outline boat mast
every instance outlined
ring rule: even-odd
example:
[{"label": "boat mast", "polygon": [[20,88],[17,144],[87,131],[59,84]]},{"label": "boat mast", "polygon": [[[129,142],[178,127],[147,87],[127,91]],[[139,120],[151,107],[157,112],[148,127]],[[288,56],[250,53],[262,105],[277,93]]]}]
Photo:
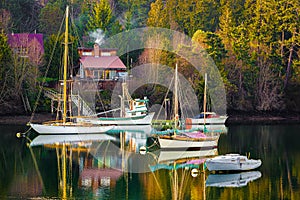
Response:
[{"label": "boat mast", "polygon": [[64,67],[63,84],[63,124],[67,123],[66,122],[67,110],[67,66],[68,48],[68,22],[69,8],[67,5],[66,10],[65,27],[65,37],[64,44],[65,42],[64,53]]},{"label": "boat mast", "polygon": [[121,99],[121,108],[120,117],[125,117],[125,88],[126,90],[125,86],[126,88],[126,84],[124,81],[122,84],[122,96],[120,97]]},{"label": "boat mast", "polygon": [[205,78],[204,85],[204,96],[203,105],[204,119],[204,130],[205,132],[206,117],[206,93],[207,87],[206,89],[207,85],[207,73],[205,73],[205,77],[203,78]]},{"label": "boat mast", "polygon": [[174,87],[174,110],[175,124],[175,128],[177,128],[177,124],[179,116],[178,113],[178,66],[176,62],[175,72]]}]

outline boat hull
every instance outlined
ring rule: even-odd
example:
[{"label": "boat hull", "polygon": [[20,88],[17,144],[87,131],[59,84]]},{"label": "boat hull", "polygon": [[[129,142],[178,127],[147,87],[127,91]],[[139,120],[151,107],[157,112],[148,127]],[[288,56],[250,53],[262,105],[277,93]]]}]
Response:
[{"label": "boat hull", "polygon": [[91,118],[78,118],[77,121],[87,122],[89,123],[101,125],[116,125],[120,126],[137,125],[150,125],[154,116],[155,113],[150,113],[144,116],[128,117],[111,118],[109,117]]},{"label": "boat hull", "polygon": [[214,158],[210,158],[206,160],[206,167],[207,167],[209,171],[243,171],[255,169],[261,166],[262,163],[261,160],[246,159],[243,155],[243,157],[237,156],[232,156],[228,155],[230,156],[219,156]]},{"label": "boat hull", "polygon": [[37,133],[42,134],[87,134],[92,133],[90,134],[97,133],[103,133],[108,131],[114,128],[113,126],[83,126],[71,124],[72,125],[67,125],[47,124],[33,124],[31,123],[30,125]]},{"label": "boat hull", "polygon": [[211,156],[213,156],[217,154],[217,148],[205,148],[207,149],[186,151],[174,150],[175,151],[169,150],[171,151],[165,150],[160,151],[158,161],[160,163],[170,162],[174,162],[176,160],[188,159],[193,158],[201,158]]},{"label": "boat hull", "polygon": [[218,116],[220,117],[206,118],[204,123],[204,118],[195,119],[193,118],[188,118],[186,121],[186,125],[205,125],[203,124],[208,125],[220,125],[225,124],[226,121],[228,117],[226,116]]},{"label": "boat hull", "polygon": [[161,150],[162,149],[185,149],[194,148],[211,147],[217,147],[218,143],[218,138],[210,140],[181,140],[173,139],[158,137],[159,142]]}]

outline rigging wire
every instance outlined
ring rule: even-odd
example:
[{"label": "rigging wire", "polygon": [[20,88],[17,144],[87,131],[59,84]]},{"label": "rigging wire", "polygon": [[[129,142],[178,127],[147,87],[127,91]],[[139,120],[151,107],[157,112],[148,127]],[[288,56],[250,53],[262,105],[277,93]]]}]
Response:
[{"label": "rigging wire", "polygon": [[[173,84],[174,78],[173,76],[170,82],[170,84],[168,88],[168,89],[164,98],[164,101],[166,99],[169,92],[172,84]],[[159,117],[162,110],[163,106],[161,106],[159,111],[157,115],[155,120],[158,120],[158,116]]]},{"label": "rigging wire", "polygon": [[39,90],[35,104],[33,108],[32,114],[30,119],[29,124],[33,119],[35,114],[36,108],[37,110],[38,103],[40,99],[44,86],[48,72],[49,71],[51,62],[54,56],[54,54],[59,38],[63,25],[65,18],[65,16],[64,16],[62,21],[60,27],[59,31],[56,37],[55,43],[52,50],[48,65],[47,65],[45,73],[40,86],[40,90]]}]

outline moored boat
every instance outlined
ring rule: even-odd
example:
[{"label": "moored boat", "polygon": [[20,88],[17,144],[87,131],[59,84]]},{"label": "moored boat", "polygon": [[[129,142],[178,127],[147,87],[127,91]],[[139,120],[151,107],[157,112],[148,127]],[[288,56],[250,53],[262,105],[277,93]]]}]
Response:
[{"label": "moored boat", "polygon": [[[114,116],[110,117],[104,116],[105,117],[99,116],[100,117],[95,116],[91,117],[87,116],[86,117],[78,118],[77,120],[82,122],[86,122],[99,125],[115,125],[119,126],[142,125],[151,125],[151,123],[155,113],[153,112],[149,112],[147,106],[148,99],[145,96],[144,99],[132,99],[128,91],[127,85],[126,83],[122,83],[122,90],[123,92],[121,100],[121,108],[119,108],[107,111],[100,113],[97,114],[99,115],[104,114],[118,110],[120,110],[120,116],[116,117]],[[125,104],[129,104],[126,108]]]},{"label": "moored boat", "polygon": [[248,159],[246,156],[238,154],[225,154],[227,155],[222,155],[207,159],[205,163],[209,171],[242,171],[255,169],[261,166],[262,163],[260,159],[256,160],[252,159]]},{"label": "moored boat", "polygon": [[[42,124],[28,123],[34,130],[40,134],[65,134],[96,133],[100,133],[105,132],[112,129],[114,127],[106,127],[97,125],[90,123],[85,122],[81,122],[75,121],[76,117],[72,116],[71,117],[71,113],[69,109],[69,114],[67,109],[72,107],[72,104],[70,104],[69,100],[72,94],[71,80],[68,80],[68,57],[69,47],[68,49],[69,41],[68,37],[69,31],[68,32],[69,14],[69,8],[67,5],[66,10],[65,24],[64,43],[63,70],[63,79],[61,85],[63,86],[62,93],[59,98],[63,98],[62,105],[59,102],[58,105],[61,106],[57,111],[58,115],[56,121],[49,121]],[[60,113],[62,115],[62,119],[57,119]]]},{"label": "moored boat", "polygon": [[187,118],[185,122],[186,125],[221,125],[225,124],[226,121],[228,117],[227,115],[219,115],[214,112],[203,112],[198,115],[192,118]]},{"label": "moored boat", "polygon": [[37,132],[40,134],[85,134],[92,133],[90,134],[99,133],[103,133],[111,130],[115,127],[113,126],[106,126],[90,124],[76,123],[61,123],[58,122],[54,123],[50,123],[38,124],[30,123],[31,128],[32,128]]},{"label": "moored boat", "polygon": [[218,133],[214,135],[210,136],[199,131],[191,131],[193,132],[188,132],[179,134],[167,135],[162,135],[158,137],[159,144],[161,149],[181,149],[198,148],[209,147],[216,148],[218,145],[219,134]]}]

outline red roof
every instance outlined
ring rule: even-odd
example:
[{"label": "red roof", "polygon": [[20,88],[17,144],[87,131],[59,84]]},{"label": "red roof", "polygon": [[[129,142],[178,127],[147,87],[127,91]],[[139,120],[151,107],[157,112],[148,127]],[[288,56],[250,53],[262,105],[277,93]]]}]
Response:
[{"label": "red roof", "polygon": [[101,56],[97,57],[88,56],[80,58],[80,61],[82,64],[84,68],[88,68],[103,69],[126,69],[126,67],[123,63],[118,56]]}]

